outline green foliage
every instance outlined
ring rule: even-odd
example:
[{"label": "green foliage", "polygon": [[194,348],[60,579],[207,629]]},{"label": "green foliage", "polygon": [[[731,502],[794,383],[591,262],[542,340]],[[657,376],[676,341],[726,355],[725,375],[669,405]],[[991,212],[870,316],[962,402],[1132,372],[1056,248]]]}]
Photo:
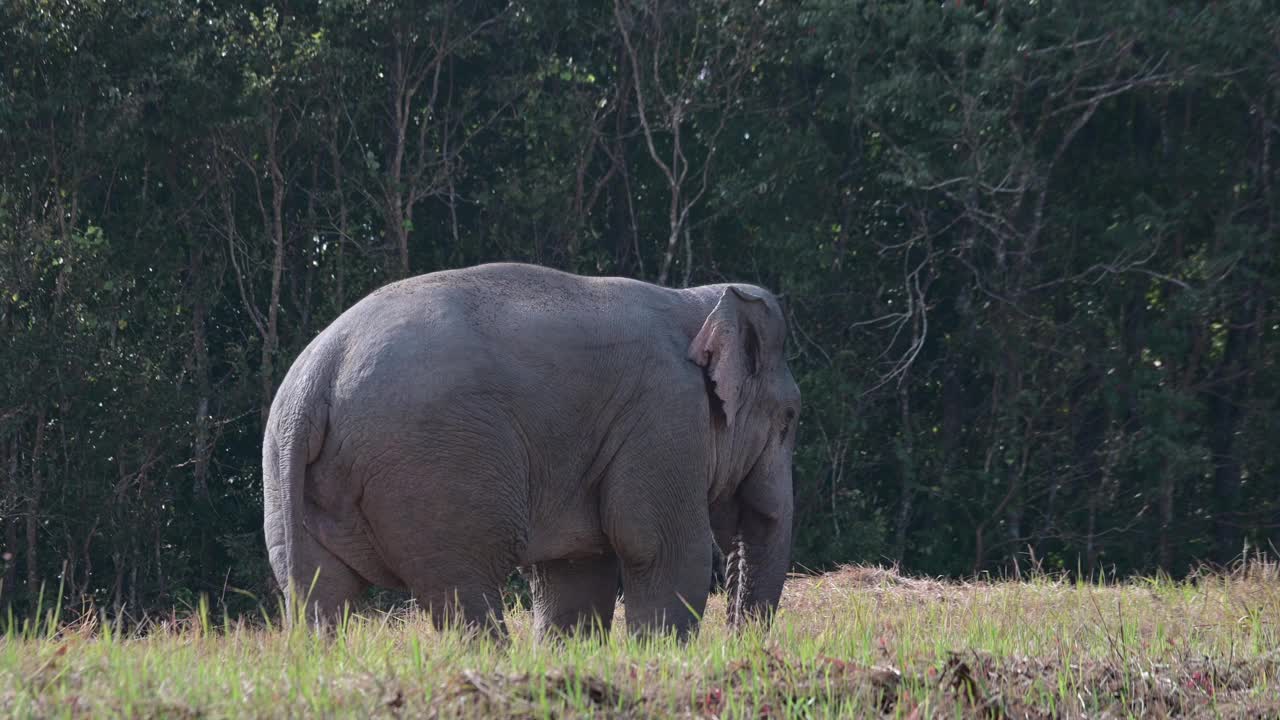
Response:
[{"label": "green foliage", "polygon": [[1280,546],[1277,331],[1277,148],[1280,132],[1280,20],[1265,2],[1084,2],[590,2],[565,5],[341,2],[280,8],[244,3],[18,0],[0,5],[0,432],[0,601],[33,608],[41,583],[113,608],[162,607],[204,591],[230,606],[272,587],[261,544],[260,434],[264,405],[292,359],[319,330],[366,292],[403,275],[503,259],[680,284],[738,280],[766,284],[786,298],[792,364],[805,396],[797,458],[796,562],[808,567],[887,558],[915,571],[949,575],[1008,570],[1031,554],[1069,572],[1185,571],[1194,560],[1228,561],[1246,547]]}]

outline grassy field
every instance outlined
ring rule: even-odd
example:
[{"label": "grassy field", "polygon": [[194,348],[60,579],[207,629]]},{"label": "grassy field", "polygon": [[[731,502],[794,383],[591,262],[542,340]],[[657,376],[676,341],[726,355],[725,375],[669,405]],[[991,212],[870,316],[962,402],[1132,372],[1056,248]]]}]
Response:
[{"label": "grassy field", "polygon": [[1224,717],[1280,718],[1280,573],[1274,565],[1255,565],[1231,575],[1203,575],[1186,582],[1148,580],[1102,585],[1041,578],[1025,582],[945,583],[904,577],[883,569],[855,567],[789,581],[778,620],[771,630],[730,636],[724,626],[723,598],[713,597],[700,635],[688,644],[628,642],[620,626],[609,643],[571,641],[561,646],[534,646],[526,612],[511,613],[512,642],[508,648],[434,632],[420,615],[410,612],[359,615],[332,637],[265,627],[263,622],[212,623],[198,611],[185,618],[151,622],[125,637],[89,619],[56,631],[17,630],[0,639],[0,715],[11,717],[670,717]]}]

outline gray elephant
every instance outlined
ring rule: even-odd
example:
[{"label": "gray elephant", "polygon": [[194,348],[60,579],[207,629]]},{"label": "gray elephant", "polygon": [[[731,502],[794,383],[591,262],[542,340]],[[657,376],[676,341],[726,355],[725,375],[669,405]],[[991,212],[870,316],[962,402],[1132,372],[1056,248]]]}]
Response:
[{"label": "gray elephant", "polygon": [[625,278],[579,276],[530,265],[499,263],[418,276],[384,286],[346,311],[308,345],[288,371],[272,403],[263,446],[265,536],[275,577],[314,618],[331,617],[371,585],[409,589],[439,627],[458,621],[503,636],[501,587],[517,567],[531,579],[536,634],[610,628],[619,572],[623,579],[628,630],[640,636],[663,629],[686,637],[705,608],[712,563],[712,539],[727,552],[730,623],[752,616],[772,617],[789,567],[793,508],[792,455],[801,394],[784,359],[785,321],[776,298],[759,287],[735,284],[669,289]]}]

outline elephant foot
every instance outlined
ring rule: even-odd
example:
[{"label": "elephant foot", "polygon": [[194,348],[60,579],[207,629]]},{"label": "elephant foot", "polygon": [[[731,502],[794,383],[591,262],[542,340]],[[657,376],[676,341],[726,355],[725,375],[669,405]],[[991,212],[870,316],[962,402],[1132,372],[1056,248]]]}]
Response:
[{"label": "elephant foot", "polygon": [[591,637],[607,637],[610,633],[616,602],[618,563],[616,556],[611,554],[597,558],[547,561],[535,564],[526,574],[530,582],[534,608],[535,638],[539,640],[583,635]]}]

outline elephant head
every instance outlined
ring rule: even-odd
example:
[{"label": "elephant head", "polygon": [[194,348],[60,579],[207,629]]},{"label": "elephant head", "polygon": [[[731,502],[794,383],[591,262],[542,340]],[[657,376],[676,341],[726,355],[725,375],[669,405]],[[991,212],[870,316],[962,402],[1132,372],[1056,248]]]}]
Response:
[{"label": "elephant head", "polygon": [[725,479],[724,490],[713,502],[711,510],[714,539],[727,554],[726,583],[730,624],[737,625],[753,615],[767,622],[776,610],[790,562],[793,518],[792,467],[796,422],[800,409],[800,393],[784,356],[785,320],[777,300],[757,289],[732,286],[726,288],[689,347],[689,358],[704,369],[711,410],[717,474]]}]

